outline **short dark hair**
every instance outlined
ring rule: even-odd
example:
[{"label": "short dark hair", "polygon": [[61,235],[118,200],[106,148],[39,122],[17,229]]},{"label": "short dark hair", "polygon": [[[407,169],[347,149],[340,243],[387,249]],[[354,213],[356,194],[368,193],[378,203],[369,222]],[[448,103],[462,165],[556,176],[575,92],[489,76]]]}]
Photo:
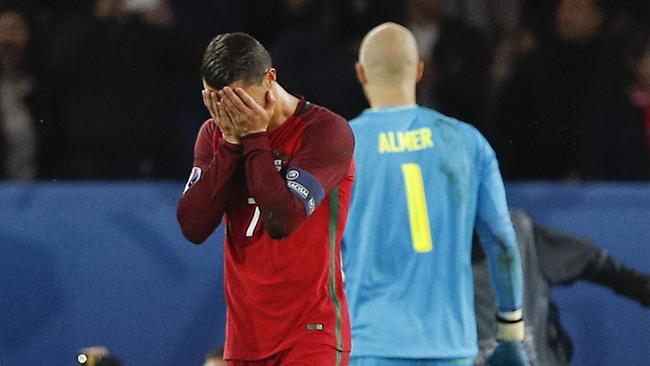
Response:
[{"label": "short dark hair", "polygon": [[260,84],[265,73],[272,65],[271,58],[267,50],[253,37],[245,33],[237,32],[221,34],[215,37],[206,48],[203,57],[201,72],[203,78],[210,87],[220,89],[236,81],[242,80],[246,85]]}]

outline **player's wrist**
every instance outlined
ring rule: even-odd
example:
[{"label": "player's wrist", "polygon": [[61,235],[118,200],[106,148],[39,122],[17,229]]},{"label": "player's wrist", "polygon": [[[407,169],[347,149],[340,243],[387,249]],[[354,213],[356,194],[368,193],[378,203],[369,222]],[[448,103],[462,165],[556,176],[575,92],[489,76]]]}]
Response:
[{"label": "player's wrist", "polygon": [[248,132],[240,137],[240,141],[244,142],[247,141],[253,140],[259,137],[268,135],[266,130],[260,130],[258,131],[252,131]]},{"label": "player's wrist", "polygon": [[241,138],[244,156],[249,156],[251,153],[261,151],[272,151],[269,138],[267,132],[259,132],[261,133],[250,134],[246,136]]},{"label": "player's wrist", "polygon": [[520,342],[524,340],[525,332],[525,325],[521,310],[517,310],[512,312],[500,312],[496,315],[497,323],[497,330],[496,337],[499,342]]},{"label": "player's wrist", "polygon": [[263,128],[260,128],[248,130],[248,129],[242,131],[241,130],[239,135],[241,139],[242,138],[252,135],[264,133],[268,132],[266,127]]},{"label": "player's wrist", "polygon": [[235,143],[232,143],[227,140],[224,138],[219,141],[219,146],[227,151],[232,153],[241,154],[243,150],[243,146],[241,142],[242,141],[236,140],[239,142]]},{"label": "player's wrist", "polygon": [[238,137],[227,136],[223,136],[223,139],[228,143],[234,145],[240,145],[241,143],[240,138]]}]

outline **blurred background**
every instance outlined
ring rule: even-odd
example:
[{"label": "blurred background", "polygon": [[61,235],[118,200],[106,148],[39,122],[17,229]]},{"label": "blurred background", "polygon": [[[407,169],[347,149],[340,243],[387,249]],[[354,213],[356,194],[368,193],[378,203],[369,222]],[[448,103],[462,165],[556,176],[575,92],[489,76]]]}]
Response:
[{"label": "blurred background", "polygon": [[[220,233],[200,249],[186,244],[175,223],[175,206],[191,166],[195,135],[208,114],[202,105],[199,67],[203,49],[216,34],[241,30],[253,35],[271,51],[281,85],[350,119],[368,107],[353,72],[360,40],[371,27],[388,20],[407,25],[415,34],[427,69],[418,90],[418,102],[474,125],[485,134],[497,152],[512,203],[523,207],[545,222],[597,240],[641,270],[649,271],[650,147],[650,2],[644,0],[19,0],[0,0],[0,179],[0,366],[24,363],[67,365],[74,363],[76,349],[103,343],[121,355],[128,365],[199,365],[205,352],[223,341],[223,311]],[[589,318],[576,317],[569,325],[579,344],[576,365],[609,365],[623,354],[642,357],[621,364],[647,365],[650,358],[650,317],[633,306],[615,303],[609,310],[626,307],[627,326],[643,325],[638,342],[629,349],[619,343],[625,332],[613,329],[612,313],[586,290],[572,288],[571,295],[557,294],[573,315],[595,306]],[[610,334],[607,343],[589,324]]]},{"label": "blurred background", "polygon": [[353,72],[359,41],[371,27],[389,19],[407,25],[416,33],[427,72],[419,88],[419,102],[477,126],[496,148],[506,179],[584,180],[644,180],[650,177],[648,154],[650,122],[650,3],[642,0],[558,0],[541,2],[529,0],[379,0],[71,0],[1,0],[0,5],[0,177],[15,180],[52,179],[119,179],[182,178],[190,169],[195,132],[208,115],[201,104],[199,67],[202,51],[213,36],[226,31],[246,31],[260,40],[272,53],[280,82],[290,90],[352,119],[367,106]]}]

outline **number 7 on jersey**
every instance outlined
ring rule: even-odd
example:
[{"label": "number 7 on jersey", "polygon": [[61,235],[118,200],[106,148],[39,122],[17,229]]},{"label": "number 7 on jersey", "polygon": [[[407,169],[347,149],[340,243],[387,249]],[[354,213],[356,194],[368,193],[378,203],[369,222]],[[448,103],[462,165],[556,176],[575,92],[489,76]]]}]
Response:
[{"label": "number 7 on jersey", "polygon": [[[259,206],[255,206],[255,209],[251,220],[246,231],[246,237],[253,237],[255,229],[259,221],[260,217],[260,211]],[[252,198],[248,198],[248,203],[251,204],[256,204],[255,200],[251,197]]]}]

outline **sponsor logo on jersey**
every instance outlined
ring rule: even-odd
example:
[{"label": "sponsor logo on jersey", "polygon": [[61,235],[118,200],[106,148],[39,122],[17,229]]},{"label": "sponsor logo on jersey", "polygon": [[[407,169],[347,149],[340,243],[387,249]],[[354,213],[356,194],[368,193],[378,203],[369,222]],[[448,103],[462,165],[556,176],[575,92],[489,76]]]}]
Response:
[{"label": "sponsor logo on jersey", "polygon": [[299,171],[294,169],[291,170],[286,173],[286,179],[289,180],[296,180],[300,175]]},{"label": "sponsor logo on jersey", "polygon": [[287,184],[288,188],[294,191],[300,195],[304,200],[308,197],[310,193],[308,189],[301,184],[294,181],[288,181]]},{"label": "sponsor logo on jersey", "polygon": [[202,172],[201,168],[197,167],[193,167],[187,182],[184,189],[183,194],[184,194],[189,190],[191,186],[197,182],[201,177],[202,176]]},{"label": "sponsor logo on jersey", "polygon": [[324,324],[320,323],[311,323],[313,324],[308,324],[306,325],[306,329],[311,331],[316,330],[320,331],[324,330]]}]

